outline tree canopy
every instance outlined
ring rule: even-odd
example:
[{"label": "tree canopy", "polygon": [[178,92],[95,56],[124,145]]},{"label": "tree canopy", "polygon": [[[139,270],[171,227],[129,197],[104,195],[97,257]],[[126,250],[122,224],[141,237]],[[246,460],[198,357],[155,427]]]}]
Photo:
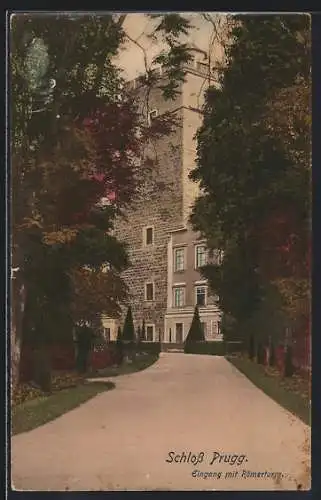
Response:
[{"label": "tree canopy", "polygon": [[[276,284],[276,293],[282,293],[286,289],[278,286],[284,279],[309,280],[308,262],[309,258],[311,157],[310,144],[311,121],[310,112],[311,70],[310,16],[296,14],[291,15],[242,15],[234,17],[230,43],[227,48],[227,63],[220,73],[219,86],[214,86],[208,90],[203,111],[203,123],[197,134],[198,147],[196,168],[191,173],[191,179],[200,183],[202,193],[195,203],[191,220],[194,229],[199,230],[213,248],[223,248],[224,256],[222,267],[208,266],[203,270],[214,290],[218,292],[220,305],[223,311],[238,319],[239,323],[250,317],[267,297],[268,284]],[[295,287],[302,291],[304,287]]]},{"label": "tree canopy", "polygon": [[[12,189],[12,264],[19,269],[20,278],[27,292],[28,323],[36,323],[38,314],[65,316],[76,322],[80,320],[92,320],[103,313],[117,316],[128,298],[120,273],[130,264],[125,247],[112,236],[114,221],[136,196],[148,169],[152,168],[151,159],[142,153],[151,137],[169,133],[170,125],[167,115],[151,128],[146,126],[146,119],[134,96],[128,89],[114,59],[124,41],[126,34],[123,28],[123,19],[111,14],[97,15],[63,13],[52,15],[27,13],[11,16],[10,46],[11,107]],[[165,98],[173,98],[176,91],[176,82],[183,78],[180,65],[188,58],[187,52],[179,41],[179,34],[188,29],[188,22],[178,15],[165,14],[160,17],[155,31],[166,39],[168,50],[162,54],[167,82],[162,89]],[[160,84],[149,70],[141,82],[147,88]],[[42,323],[37,335],[44,335],[48,325]]]}]

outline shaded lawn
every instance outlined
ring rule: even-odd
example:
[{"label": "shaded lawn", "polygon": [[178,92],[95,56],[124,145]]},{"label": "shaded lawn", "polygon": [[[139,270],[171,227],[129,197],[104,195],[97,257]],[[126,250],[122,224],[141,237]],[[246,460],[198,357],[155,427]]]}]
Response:
[{"label": "shaded lawn", "polygon": [[154,364],[159,358],[159,354],[149,354],[143,355],[137,354],[137,357],[130,363],[124,362],[119,366],[114,366],[99,370],[96,372],[88,374],[89,378],[113,377],[138,372],[143,370]]},{"label": "shaded lawn", "polygon": [[93,397],[102,392],[113,389],[116,386],[111,382],[95,382],[93,383],[82,383],[75,387],[65,389],[47,396],[41,396],[18,405],[13,406],[11,413],[12,436],[20,433],[29,431],[50,421],[73,409]]},{"label": "shaded lawn", "polygon": [[[308,425],[311,425],[310,398],[308,390],[302,388],[302,383],[298,384],[297,377],[283,378],[276,370],[272,370],[261,365],[259,365],[255,362],[243,357],[236,357],[226,356],[227,360],[232,364],[252,382],[256,386],[284,408],[299,418]],[[305,380],[305,386],[308,386],[308,382]]]}]

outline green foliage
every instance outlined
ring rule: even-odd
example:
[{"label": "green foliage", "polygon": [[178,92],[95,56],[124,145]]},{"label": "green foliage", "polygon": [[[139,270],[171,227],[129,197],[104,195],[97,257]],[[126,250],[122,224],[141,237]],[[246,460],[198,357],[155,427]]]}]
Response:
[{"label": "green foliage", "polygon": [[61,390],[46,397],[40,397],[23,403],[14,407],[11,414],[12,418],[12,434],[14,435],[29,431],[38,427],[56,418],[78,406],[101,392],[113,389],[116,386],[111,382],[97,382],[93,383],[83,384],[81,383],[75,387],[67,389]]},{"label": "green foliage", "polygon": [[46,393],[51,393],[51,375],[50,356],[48,350],[45,348],[41,348],[35,350],[33,354],[33,364],[34,368],[33,377],[34,382]]},{"label": "green foliage", "polygon": [[[11,55],[12,124],[13,136],[12,146],[13,224],[14,229],[13,254],[15,265],[21,269],[32,306],[28,307],[31,316],[27,322],[32,323],[40,304],[46,317],[66,315],[82,320],[100,313],[115,314],[125,299],[125,291],[121,284],[120,273],[129,265],[126,248],[110,234],[116,217],[131,201],[146,174],[146,169],[137,166],[136,159],[142,157],[142,150],[151,132],[148,128],[145,140],[136,137],[136,132],[142,121],[141,111],[125,87],[121,72],[113,61],[125,39],[123,20],[116,20],[114,15],[73,15],[62,13],[51,16],[18,13],[12,16],[10,37]],[[165,63],[171,86],[176,78],[181,79],[180,67],[184,57],[178,38],[181,32],[186,32],[188,25],[179,15],[166,15],[158,17],[157,35],[165,37],[168,49]],[[106,284],[97,270],[107,262],[113,267]],[[102,197],[114,192],[118,195],[115,204],[101,205]],[[95,268],[93,274],[81,283],[80,276],[85,266]],[[99,289],[98,300],[93,304],[91,291],[95,288]],[[166,127],[157,135],[169,133]],[[35,331],[34,324],[29,329]]]},{"label": "green foliage", "polygon": [[142,352],[152,353],[155,354],[159,354],[161,351],[161,346],[160,342],[148,342],[144,343],[141,343],[140,348]]},{"label": "green foliage", "polygon": [[226,348],[225,343],[220,341],[214,342],[197,341],[195,342],[191,342],[185,345],[184,352],[190,354],[204,354],[218,356],[224,356],[226,353]]},{"label": "green foliage", "polygon": [[83,325],[77,327],[76,330],[77,350],[77,354],[76,365],[79,373],[86,373],[88,369],[89,354],[92,348],[94,337],[94,333],[93,329],[87,326]]},{"label": "green foliage", "polygon": [[222,311],[232,317],[237,321],[241,321],[245,318],[257,307],[260,302],[262,293],[259,277],[255,270],[255,264],[252,260],[250,250],[245,244],[240,242],[239,245],[232,245],[226,252],[224,256],[223,262],[220,266],[214,265],[207,265],[202,269],[202,273],[207,279],[212,290],[214,290],[218,298],[218,304]]},{"label": "green foliage", "polygon": [[123,364],[124,354],[124,347],[122,337],[122,331],[120,327],[118,327],[117,342],[116,340],[115,351],[115,361],[117,366],[121,366],[122,362]]},{"label": "green foliage", "polygon": [[257,346],[256,359],[258,364],[264,364],[264,355],[265,351],[264,349],[264,345],[260,339],[257,344]]},{"label": "green foliage", "polygon": [[309,395],[303,395],[298,392],[295,387],[287,386],[285,385],[280,377],[269,376],[265,368],[247,359],[240,357],[230,357],[229,361],[255,385],[262,390],[275,401],[293,414],[300,418],[304,422],[308,425],[311,425],[311,418],[310,399]]},{"label": "green foliage", "polygon": [[163,71],[167,78],[167,83],[157,83],[165,100],[175,98],[179,92],[179,83],[185,80],[185,74],[182,65],[188,63],[192,58],[188,50],[188,45],[181,42],[181,35],[187,35],[192,27],[190,22],[180,14],[174,13],[162,15],[150,15],[154,18],[160,20],[155,29],[154,36],[162,34],[162,41],[166,48],[159,55],[154,58],[153,63],[162,64]]},{"label": "green foliage", "polygon": [[249,344],[248,351],[249,359],[252,360],[254,359],[255,351],[254,337],[252,333],[249,338]]},{"label": "green foliage", "polygon": [[[201,271],[218,297],[221,310],[236,320],[235,327],[245,339],[254,334],[263,344],[269,336],[282,337],[286,321],[279,293],[270,289],[275,288],[267,269],[272,264],[274,276],[291,276],[297,281],[307,252],[309,207],[310,171],[310,139],[309,102],[311,58],[310,35],[310,20],[308,16],[293,15],[287,16],[243,15],[234,17],[231,43],[226,47],[227,63],[220,73],[220,86],[209,88],[203,110],[203,122],[197,134],[197,166],[190,174],[191,179],[200,183],[203,192],[196,201],[191,218],[194,230],[200,231],[210,247],[224,249],[224,259],[221,266],[208,265]],[[283,247],[291,239],[299,242],[300,254],[296,252],[290,264],[284,258],[280,266],[278,260]],[[275,212],[286,215],[290,206],[295,224],[282,227],[274,223],[272,216]],[[267,220],[271,230],[268,238],[263,235]],[[272,242],[267,252],[267,242]],[[291,245],[291,255],[296,251]],[[273,237],[278,230],[280,237]]]},{"label": "green foliage", "polygon": [[274,367],[276,363],[276,359],[275,346],[273,342],[270,343],[269,354],[269,366]]},{"label": "green foliage", "polygon": [[293,363],[293,351],[291,346],[289,344],[286,349],[285,355],[284,374],[285,377],[292,377],[295,371]]},{"label": "green foliage", "polygon": [[145,321],[143,318],[143,321],[141,331],[141,338],[142,340],[146,340],[146,332]]},{"label": "green foliage", "polygon": [[135,340],[135,333],[133,320],[131,306],[129,306],[127,312],[125,320],[123,329],[122,340],[125,341],[134,342]]}]

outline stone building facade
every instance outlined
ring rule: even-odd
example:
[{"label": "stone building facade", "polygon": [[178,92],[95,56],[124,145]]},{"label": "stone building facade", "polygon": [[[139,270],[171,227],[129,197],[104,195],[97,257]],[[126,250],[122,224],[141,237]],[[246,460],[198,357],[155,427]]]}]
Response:
[{"label": "stone building facade", "polygon": [[[208,339],[220,340],[219,327],[220,313],[213,298],[208,295],[208,289],[196,267],[194,257],[198,235],[191,230],[188,223],[191,207],[198,192],[198,186],[188,179],[188,174],[195,165],[196,147],[195,134],[201,123],[200,109],[203,102],[203,94],[208,84],[208,64],[203,62],[206,55],[199,50],[192,50],[193,59],[186,68],[186,81],[181,84],[181,91],[176,99],[165,101],[159,89],[152,90],[149,97],[149,109],[151,116],[170,111],[176,114],[177,124],[172,134],[157,140],[156,149],[158,167],[153,175],[157,177],[157,189],[149,188],[148,195],[134,203],[126,215],[126,219],[119,219],[115,227],[115,235],[121,240],[128,244],[131,265],[123,275],[130,292],[130,301],[136,331],[145,319],[146,331],[146,340],[179,343],[183,342],[192,319],[197,296],[197,283],[202,282],[202,286],[206,287],[206,301],[200,305],[200,314]],[[118,325],[115,320],[104,318],[103,323],[111,340],[116,338]],[[183,268],[179,271],[175,270],[175,249],[177,245],[185,249]],[[184,299],[179,303],[172,298],[178,283],[184,283]],[[135,81],[130,83],[135,87]]]}]

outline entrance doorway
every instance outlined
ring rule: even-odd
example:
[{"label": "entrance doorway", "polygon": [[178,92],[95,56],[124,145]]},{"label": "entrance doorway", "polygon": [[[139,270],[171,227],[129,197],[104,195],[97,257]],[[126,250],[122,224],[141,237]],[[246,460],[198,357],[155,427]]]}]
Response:
[{"label": "entrance doorway", "polygon": [[181,344],[183,341],[183,323],[176,323],[176,339],[176,343]]}]

